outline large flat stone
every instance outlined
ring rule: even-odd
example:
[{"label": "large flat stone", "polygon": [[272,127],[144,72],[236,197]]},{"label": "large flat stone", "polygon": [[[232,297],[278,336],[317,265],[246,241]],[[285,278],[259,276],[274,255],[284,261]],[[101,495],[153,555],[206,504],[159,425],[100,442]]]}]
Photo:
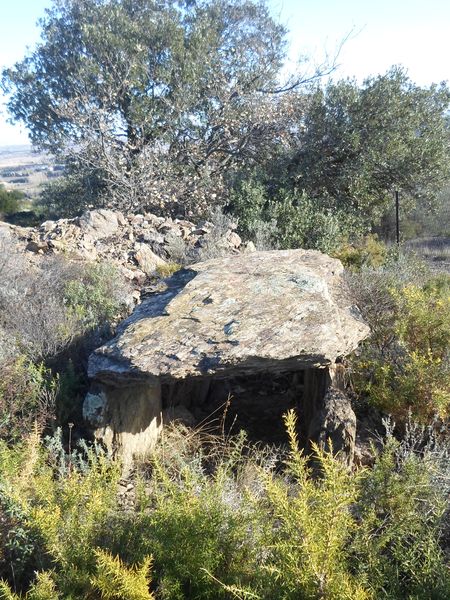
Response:
[{"label": "large flat stone", "polygon": [[216,259],[197,264],[175,274],[169,281],[167,290],[146,299],[122,325],[116,338],[94,352],[90,359],[89,377],[116,385],[128,384],[132,381],[150,381],[158,379],[162,382],[189,377],[216,376],[301,369],[331,365],[338,358],[349,354],[368,333],[369,329],[345,294],[341,277],[343,270],[341,262],[317,251],[288,250],[261,252]]}]

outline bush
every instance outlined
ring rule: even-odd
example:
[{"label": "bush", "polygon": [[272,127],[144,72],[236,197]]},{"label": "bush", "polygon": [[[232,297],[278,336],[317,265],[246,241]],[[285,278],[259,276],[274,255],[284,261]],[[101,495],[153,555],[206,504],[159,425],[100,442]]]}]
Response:
[{"label": "bush", "polygon": [[169,428],[148,464],[142,465],[134,486],[134,502],[119,503],[117,492],[120,465],[110,460],[99,447],[82,445],[65,453],[58,433],[43,444],[36,432],[12,448],[0,443],[0,578],[0,598],[31,598],[71,600],[130,600],[203,598],[213,600],[220,598],[305,600],[344,600],[386,598],[393,600],[446,600],[450,593],[450,575],[441,543],[448,511],[449,449],[419,429],[410,429],[407,441],[398,444],[390,432],[373,468],[352,473],[330,453],[316,448],[317,475],[313,476],[307,459],[297,447],[295,415],[289,412],[286,421],[291,446],[288,453],[248,446],[243,433],[233,438],[220,438],[182,428]]},{"label": "bush", "polygon": [[377,235],[370,234],[361,238],[357,241],[353,243],[346,243],[333,253],[333,256],[340,259],[346,269],[355,270],[360,270],[363,266],[375,268],[380,267],[386,262],[388,249],[385,244],[379,241]]},{"label": "bush", "polygon": [[428,274],[413,261],[408,264],[408,260],[403,257],[378,270],[364,269],[358,274],[350,277],[350,284],[364,317],[372,328],[372,337],[363,344],[360,353],[353,359],[354,379],[357,391],[367,396],[372,403],[386,413],[392,414],[399,423],[404,423],[410,411],[418,421],[426,423],[436,415],[442,418],[448,417],[450,412],[450,375],[449,352],[450,326],[450,277],[444,275],[436,278]]},{"label": "bush", "polygon": [[0,570],[3,576],[10,580],[18,589],[27,584],[32,571],[54,568],[54,581],[66,597],[83,597],[91,587],[91,578],[96,572],[97,559],[96,548],[101,546],[102,538],[108,528],[108,519],[116,503],[116,487],[120,471],[118,465],[114,465],[99,447],[89,448],[84,446],[82,453],[74,451],[66,457],[58,436],[49,441],[49,449],[44,449],[38,435],[31,433],[23,446],[9,450],[2,446],[0,450],[0,481],[4,501],[20,506],[20,524],[28,533],[28,542],[32,547],[33,562],[28,564],[22,580],[18,575],[17,564],[9,565],[0,560]]},{"label": "bush", "polygon": [[112,321],[120,315],[128,289],[124,280],[113,266],[104,264],[94,264],[80,265],[58,257],[45,259],[37,266],[28,262],[24,254],[18,252],[12,240],[0,235],[0,326],[5,345],[13,341],[18,351],[38,362],[58,354],[76,338],[96,329],[107,331]]},{"label": "bush", "polygon": [[80,334],[96,328],[107,328],[120,315],[128,289],[123,279],[113,265],[98,263],[84,265],[78,279],[71,279],[64,285],[63,300],[69,314],[76,320]]},{"label": "bush", "polygon": [[9,191],[5,190],[3,186],[0,186],[0,214],[7,215],[14,213],[19,211],[20,207],[20,201],[25,198],[25,194],[17,190]]},{"label": "bush", "polygon": [[[366,471],[361,479],[360,498],[355,511],[359,524],[352,545],[354,554],[352,561],[359,581],[371,589],[375,598],[388,598],[392,600],[436,598],[444,600],[450,592],[450,581],[444,553],[439,543],[443,528],[443,521],[448,505],[445,500],[449,487],[436,480],[448,474],[448,462],[444,472],[436,457],[428,451],[427,446],[417,449],[408,448],[408,443],[398,443],[389,432],[383,450],[376,460],[373,470]],[[445,454],[448,461],[448,448]]]},{"label": "bush", "polygon": [[36,365],[24,356],[20,356],[0,366],[0,438],[9,442],[18,441],[31,431],[33,426],[37,426],[38,430],[43,431],[55,415],[55,399],[58,388],[58,378],[52,376],[51,372],[42,364]]},{"label": "bush", "polygon": [[361,232],[361,225],[354,218],[339,210],[331,210],[321,205],[320,201],[312,199],[303,193],[280,189],[274,194],[270,194],[261,182],[252,179],[240,183],[232,193],[229,209],[238,218],[239,230],[246,239],[252,239],[261,248],[261,237],[265,246],[284,249],[295,248],[315,249],[328,253],[336,252],[347,238]]}]

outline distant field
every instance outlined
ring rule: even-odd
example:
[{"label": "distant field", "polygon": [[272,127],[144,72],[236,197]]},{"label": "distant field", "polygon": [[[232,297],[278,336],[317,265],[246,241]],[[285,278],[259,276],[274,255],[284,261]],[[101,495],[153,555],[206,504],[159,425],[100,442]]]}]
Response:
[{"label": "distant field", "polygon": [[39,153],[33,152],[31,146],[0,146],[0,183],[4,185],[7,189],[16,189],[23,192],[32,199],[37,195],[42,184],[53,178],[57,177],[60,173],[51,156],[45,153]]},{"label": "distant field", "polygon": [[16,146],[0,146],[0,168],[39,164],[47,164],[51,161],[47,154],[41,153],[36,153],[32,151],[32,147],[28,145],[20,145]]}]

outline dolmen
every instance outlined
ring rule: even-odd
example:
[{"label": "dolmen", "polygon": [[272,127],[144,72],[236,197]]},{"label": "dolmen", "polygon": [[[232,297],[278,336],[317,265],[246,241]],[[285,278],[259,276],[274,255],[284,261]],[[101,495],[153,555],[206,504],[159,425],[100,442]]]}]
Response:
[{"label": "dolmen", "polygon": [[[92,353],[89,362],[89,376],[93,384],[84,402],[83,415],[111,452],[120,455],[126,464],[151,450],[162,430],[167,409],[176,409],[177,403],[186,406],[187,395],[191,406],[204,402],[212,383],[230,378],[275,377],[282,373],[298,373],[302,375],[302,414],[306,424],[305,431],[314,430],[315,438],[325,438],[327,423],[347,419],[348,410],[343,410],[342,362],[370,332],[346,292],[341,262],[317,251],[297,249],[257,252],[209,260],[184,268],[165,281],[165,289],[147,297],[119,327],[116,337]],[[332,419],[327,412],[327,397],[337,409]],[[338,422],[334,427],[348,427],[345,423]],[[355,427],[351,417],[350,430]]]}]

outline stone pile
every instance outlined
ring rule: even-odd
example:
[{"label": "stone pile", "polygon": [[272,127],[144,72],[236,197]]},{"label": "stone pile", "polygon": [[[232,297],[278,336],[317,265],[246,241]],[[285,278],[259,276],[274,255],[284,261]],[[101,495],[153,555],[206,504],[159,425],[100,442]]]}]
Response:
[{"label": "stone pile", "polygon": [[236,226],[230,222],[229,226],[219,229],[211,222],[204,222],[198,225],[186,220],[161,217],[149,213],[124,216],[122,213],[104,209],[86,211],[80,218],[47,221],[37,228],[27,228],[0,223],[0,227],[7,230],[16,240],[19,247],[36,255],[51,255],[61,254],[72,260],[97,261],[106,261],[117,265],[126,277],[138,287],[159,270],[164,273],[169,262],[183,264],[197,261],[206,257],[212,252],[216,255],[237,254],[241,252],[255,250],[252,244],[244,244],[235,230]]}]

